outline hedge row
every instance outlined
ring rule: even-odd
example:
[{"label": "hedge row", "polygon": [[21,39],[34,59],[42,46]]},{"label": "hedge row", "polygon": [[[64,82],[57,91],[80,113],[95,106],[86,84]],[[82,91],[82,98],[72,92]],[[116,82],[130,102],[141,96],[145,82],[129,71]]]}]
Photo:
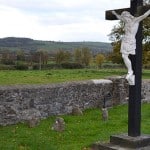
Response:
[{"label": "hedge row", "polygon": [[[39,64],[35,64],[31,66],[27,65],[29,64],[23,63],[19,63],[16,65],[6,65],[0,64],[0,70],[39,70],[40,67]],[[84,66],[80,64],[76,63],[64,63],[60,64],[51,64],[41,65],[41,69],[45,70],[48,69],[62,69],[60,68],[67,69],[79,69],[84,68]]]}]

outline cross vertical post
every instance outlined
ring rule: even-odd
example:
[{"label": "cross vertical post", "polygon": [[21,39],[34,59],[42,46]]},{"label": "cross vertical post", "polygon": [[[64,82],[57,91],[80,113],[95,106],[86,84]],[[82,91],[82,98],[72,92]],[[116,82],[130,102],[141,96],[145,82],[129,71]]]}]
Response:
[{"label": "cross vertical post", "polygon": [[[128,114],[128,135],[133,137],[140,136],[141,134],[141,83],[142,65],[142,23],[140,23],[139,26],[138,31],[136,37],[136,55],[131,56],[130,58],[132,63],[132,67],[135,75],[135,85],[132,86],[131,84],[129,87],[129,97]],[[131,0],[131,7],[130,12],[133,16],[134,15],[137,13],[137,9],[138,7],[143,5],[143,0]]]}]

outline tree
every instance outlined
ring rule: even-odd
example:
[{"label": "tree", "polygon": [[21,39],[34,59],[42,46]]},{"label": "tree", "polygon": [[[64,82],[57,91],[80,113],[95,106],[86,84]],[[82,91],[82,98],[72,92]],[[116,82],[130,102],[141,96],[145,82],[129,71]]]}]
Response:
[{"label": "tree", "polygon": [[121,21],[119,21],[119,24],[115,25],[111,31],[110,35],[109,33],[109,38],[112,42],[113,43],[120,42],[122,37],[124,33],[123,26],[124,28],[124,23]]},{"label": "tree", "polygon": [[[143,47],[143,63],[146,64],[150,65],[150,18],[149,17],[147,18],[143,21],[143,29],[144,41],[143,44],[144,42]],[[150,0],[145,0],[145,4],[150,4]]]},{"label": "tree", "polygon": [[48,56],[48,52],[44,50],[40,50],[42,49],[38,50],[30,55],[32,55],[32,58],[33,62],[39,63],[39,70],[41,70],[42,65],[46,65],[48,63],[48,59],[49,57]]},{"label": "tree", "polygon": [[63,52],[66,54],[64,54],[65,56],[65,62],[69,62],[71,59],[71,53],[68,51]]},{"label": "tree", "polygon": [[78,48],[74,50],[74,58],[76,63],[82,64],[82,52],[80,48]]},{"label": "tree", "polygon": [[60,64],[64,62],[69,62],[69,61],[71,57],[71,56],[70,52],[66,51],[66,52],[62,50],[60,50],[56,53],[55,58],[55,60],[57,64]]},{"label": "tree", "polygon": [[121,53],[119,52],[120,50],[121,42],[120,41],[116,42],[118,41],[112,43],[113,48],[113,52],[109,54],[108,59],[114,63],[121,64],[119,63],[123,63],[122,56],[121,58]]},{"label": "tree", "polygon": [[82,49],[82,64],[86,66],[88,66],[89,65],[92,58],[92,55],[89,48],[85,47],[83,48]]},{"label": "tree", "polygon": [[82,48],[78,48],[74,50],[74,59],[76,63],[81,64],[87,66],[89,65],[92,58],[92,55],[90,49],[88,47],[84,47]]},{"label": "tree", "polygon": [[14,65],[16,60],[16,56],[15,52],[11,52],[10,50],[4,50],[6,51],[2,52],[2,57],[1,55],[2,59],[1,57],[1,63],[8,65]]},{"label": "tree", "polygon": [[147,43],[143,45],[143,50],[144,48],[143,55],[143,64],[148,64],[150,67],[150,42],[147,42]]},{"label": "tree", "polygon": [[97,55],[96,56],[96,63],[98,67],[102,67],[101,66],[105,59],[105,56],[103,54],[99,54]]},{"label": "tree", "polygon": [[15,53],[17,53],[17,61],[24,61],[25,59],[25,55],[23,50],[19,50]]}]

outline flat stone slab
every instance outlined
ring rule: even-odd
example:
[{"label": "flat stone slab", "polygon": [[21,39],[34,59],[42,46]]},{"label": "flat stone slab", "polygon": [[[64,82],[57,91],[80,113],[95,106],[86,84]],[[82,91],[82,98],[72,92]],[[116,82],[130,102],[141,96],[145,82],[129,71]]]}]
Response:
[{"label": "flat stone slab", "polygon": [[143,135],[136,137],[131,137],[127,135],[114,135],[110,137],[110,143],[99,143],[101,142],[96,143],[91,146],[91,150],[150,150],[150,135]]},{"label": "flat stone slab", "polygon": [[93,84],[107,84],[114,83],[110,80],[104,79],[93,79],[91,80],[95,83]]},{"label": "flat stone slab", "polygon": [[138,148],[148,146],[150,146],[150,135],[143,135],[135,137],[133,137],[126,135],[114,135],[110,137],[110,143],[117,145],[120,145],[126,147],[134,148]]},{"label": "flat stone slab", "polygon": [[96,144],[92,145],[91,149],[89,150],[150,150],[150,146],[146,147],[138,148],[128,148],[117,145],[111,144],[112,143],[108,143],[106,144]]}]

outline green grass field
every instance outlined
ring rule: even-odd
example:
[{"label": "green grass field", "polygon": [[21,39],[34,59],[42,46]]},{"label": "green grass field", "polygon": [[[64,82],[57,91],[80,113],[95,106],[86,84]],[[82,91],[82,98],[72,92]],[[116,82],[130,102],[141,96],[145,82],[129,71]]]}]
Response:
[{"label": "green grass field", "polygon": [[[42,84],[55,83],[71,81],[75,81],[93,79],[100,79],[105,78],[109,76],[120,75],[125,75],[127,71],[124,69],[60,69],[54,70],[55,69],[51,70],[35,71],[14,71],[16,70],[10,71],[0,71],[0,85],[27,84]],[[144,70],[143,73],[143,78],[146,79],[150,79],[150,70]]]},{"label": "green grass field", "polygon": [[[117,134],[127,133],[127,105],[122,105],[109,109],[109,120],[105,122],[101,120],[101,113],[100,109],[88,109],[83,112],[83,116],[74,116],[68,115],[62,116],[64,119],[66,124],[66,128],[64,132],[58,132],[51,130],[52,125],[56,117],[57,116],[49,117],[48,119],[42,120],[38,126],[33,128],[29,128],[26,124],[21,124],[13,125],[5,127],[0,127],[0,149],[3,150],[83,150],[83,148],[87,147],[91,144],[98,141],[108,141],[110,136],[110,135]],[[142,134],[150,134],[150,104],[142,104]]]}]

